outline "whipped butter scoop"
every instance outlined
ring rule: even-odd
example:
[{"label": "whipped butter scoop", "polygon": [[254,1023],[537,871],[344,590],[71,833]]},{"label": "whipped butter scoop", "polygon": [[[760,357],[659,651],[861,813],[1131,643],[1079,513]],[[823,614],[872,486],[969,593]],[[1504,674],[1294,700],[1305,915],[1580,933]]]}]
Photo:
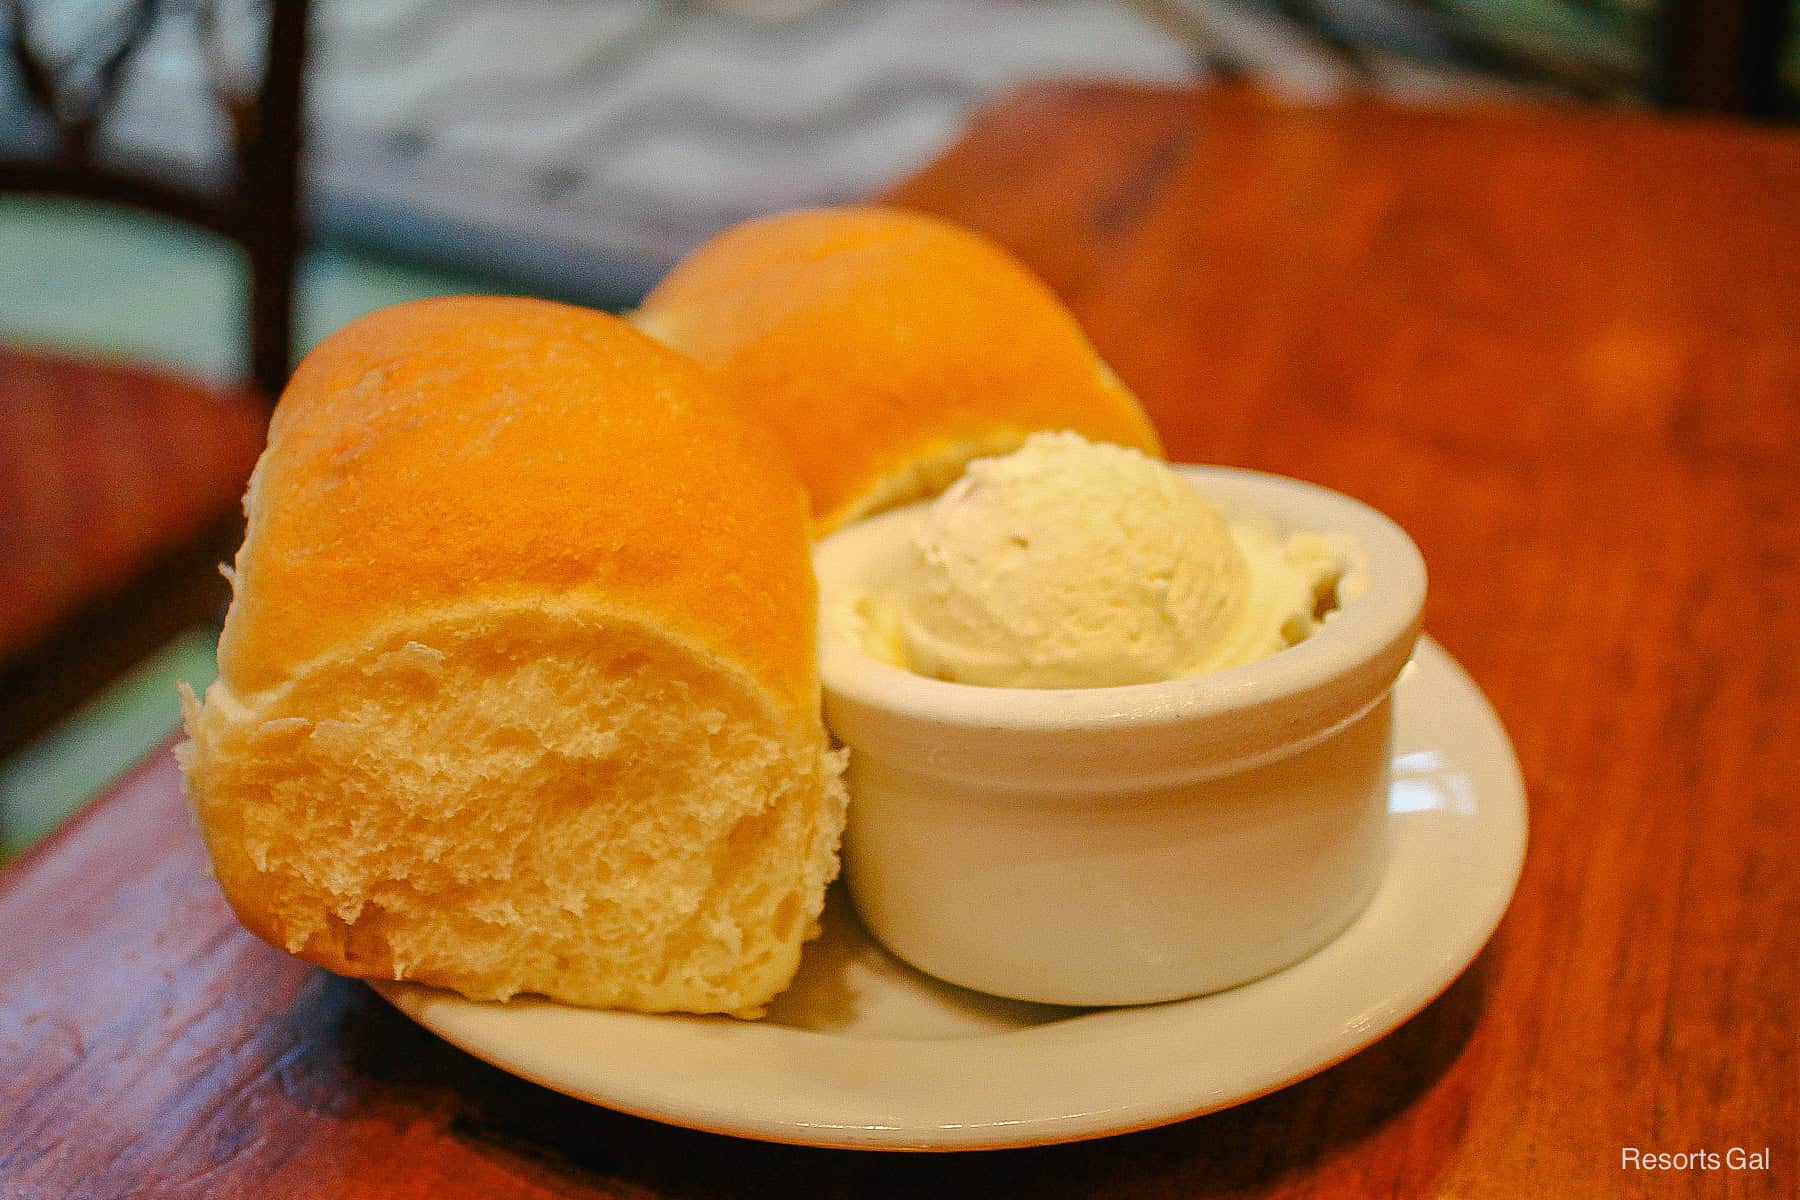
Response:
[{"label": "whipped butter scoop", "polygon": [[1251,663],[1310,636],[1339,602],[1340,588],[1353,589],[1354,546],[1343,535],[1300,532],[1284,535],[1254,516],[1229,518],[1182,474],[1134,449],[1090,442],[1072,432],[1034,434],[1013,454],[979,460],[926,510],[912,540],[912,564],[896,588],[863,606],[874,653],[921,675],[951,682],[1003,687],[1056,688],[1108,687],[1170,680]]}]

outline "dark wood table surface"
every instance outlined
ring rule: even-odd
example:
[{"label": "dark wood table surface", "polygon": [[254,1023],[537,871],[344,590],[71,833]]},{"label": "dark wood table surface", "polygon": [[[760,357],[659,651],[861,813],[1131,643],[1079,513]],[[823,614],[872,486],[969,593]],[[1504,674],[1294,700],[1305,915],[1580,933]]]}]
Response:
[{"label": "dark wood table surface", "polygon": [[[661,1126],[564,1099],[476,1061],[409,1024],[365,988],[284,957],[236,926],[208,878],[168,754],[156,755],[0,879],[0,1197],[395,1197],[1052,1196],[1793,1196],[1800,1188],[1797,1030],[1800,575],[1800,137],[1730,125],[1568,111],[1412,111],[1368,101],[1321,109],[1283,107],[1248,94],[1052,89],[1015,96],[894,198],[963,220],[1013,247],[1067,297],[1103,351],[1148,403],[1177,457],[1259,467],[1320,481],[1371,501],[1411,529],[1433,571],[1426,626],[1480,681],[1516,740],[1531,796],[1532,846],[1514,906],[1472,969],[1424,1012],[1375,1046],[1308,1081],[1232,1110],[1129,1136],[1025,1151],[897,1156],[765,1145]],[[1622,1147],[1667,1153],[1769,1148],[1769,1171],[1621,1169]]]}]

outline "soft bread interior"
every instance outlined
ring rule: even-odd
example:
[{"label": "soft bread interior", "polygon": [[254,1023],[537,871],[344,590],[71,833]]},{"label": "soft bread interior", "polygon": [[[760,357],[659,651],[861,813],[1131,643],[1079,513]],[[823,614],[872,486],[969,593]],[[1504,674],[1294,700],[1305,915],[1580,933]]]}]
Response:
[{"label": "soft bread interior", "polygon": [[350,974],[439,983],[480,999],[534,993],[585,1005],[752,1014],[790,979],[834,871],[844,803],[840,755],[830,751],[817,724],[797,720],[732,664],[628,614],[534,600],[484,602],[384,630],[353,649],[314,662],[281,687],[243,698],[215,683],[202,706],[189,699],[187,771],[222,886],[244,922],[268,940]]}]

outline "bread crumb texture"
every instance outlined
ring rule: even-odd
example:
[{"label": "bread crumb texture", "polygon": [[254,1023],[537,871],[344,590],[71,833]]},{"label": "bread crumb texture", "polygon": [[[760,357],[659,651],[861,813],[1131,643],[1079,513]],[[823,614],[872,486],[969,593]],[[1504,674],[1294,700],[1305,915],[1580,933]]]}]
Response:
[{"label": "bread crumb texture", "polygon": [[574,1003],[639,1009],[750,1012],[791,978],[836,866],[844,803],[839,757],[818,740],[780,736],[746,684],[657,633],[602,614],[549,613],[532,606],[493,606],[413,627],[317,668],[252,711],[215,683],[204,705],[188,704],[190,787],[226,894],[247,924],[272,943],[350,974],[442,984],[483,1000],[531,991]]}]

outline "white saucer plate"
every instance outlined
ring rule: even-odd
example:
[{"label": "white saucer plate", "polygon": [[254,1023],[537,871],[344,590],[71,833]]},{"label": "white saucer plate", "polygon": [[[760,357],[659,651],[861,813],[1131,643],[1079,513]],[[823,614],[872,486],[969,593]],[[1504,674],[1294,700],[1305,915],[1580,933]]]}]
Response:
[{"label": "white saucer plate", "polygon": [[1127,1009],[1065,1009],[997,999],[942,984],[901,964],[872,943],[835,887],[822,938],[808,947],[798,978],[761,1022],[586,1010],[532,999],[486,1005],[418,985],[377,983],[378,992],[423,1027],[502,1069],[592,1103],[664,1122],[747,1138],[828,1147],[900,1150],[961,1150],[1049,1144],[1142,1129],[1229,1107],[1310,1076],[1367,1047],[1426,1006],[1466,968],[1495,930],[1520,876],[1527,836],[1525,797],[1516,757],[1500,722],[1474,683],[1438,644],[1423,638],[1399,681],[1390,803],[1391,857],[1384,881],[1364,913],[1334,942],[1287,970],[1235,989],[1184,1001]]}]

